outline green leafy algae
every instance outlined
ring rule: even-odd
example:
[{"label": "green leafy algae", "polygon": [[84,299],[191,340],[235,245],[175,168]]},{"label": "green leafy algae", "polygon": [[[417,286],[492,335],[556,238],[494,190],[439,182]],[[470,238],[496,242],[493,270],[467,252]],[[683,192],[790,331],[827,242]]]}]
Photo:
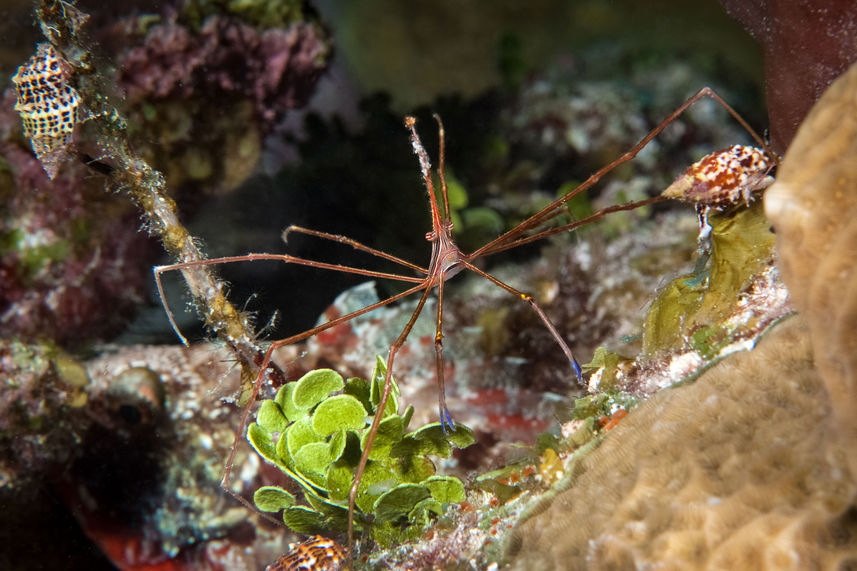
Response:
[{"label": "green leafy algae", "polygon": [[[356,469],[366,444],[370,427],[381,400],[386,369],[384,361],[378,358],[371,382],[360,378],[344,379],[330,368],[312,371],[297,381],[283,385],[273,399],[263,401],[254,423],[248,429],[248,441],[266,461],[277,466],[300,487],[307,505],[299,505],[294,495],[276,486],[264,486],[254,493],[254,502],[261,511],[282,512],[283,521],[296,532],[310,534],[347,528],[348,498]],[[414,410],[410,405],[402,415],[398,414],[398,388],[394,382],[359,486],[356,501],[355,526],[366,530],[382,547],[418,537],[426,527],[443,514],[445,504],[461,502],[465,497],[464,485],[458,478],[435,475],[435,467],[428,455],[449,457],[453,448],[463,448],[475,442],[472,430],[462,425],[447,433],[438,422],[407,432]]]},{"label": "green leafy algae", "polygon": [[653,303],[645,321],[643,351],[649,355],[692,347],[705,357],[713,357],[740,332],[727,329],[724,324],[754,276],[765,270],[770,263],[775,239],[759,201],[749,207],[722,214],[712,214],[708,220],[712,227],[710,255],[702,258],[693,273],[675,279],[664,289]]}]

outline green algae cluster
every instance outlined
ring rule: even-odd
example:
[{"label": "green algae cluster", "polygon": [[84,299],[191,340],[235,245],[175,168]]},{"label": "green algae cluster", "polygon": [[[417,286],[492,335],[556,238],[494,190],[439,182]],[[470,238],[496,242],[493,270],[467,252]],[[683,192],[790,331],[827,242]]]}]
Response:
[{"label": "green algae cluster", "polygon": [[[715,357],[721,349],[741,334],[740,330],[726,323],[754,276],[764,271],[771,263],[775,238],[759,201],[738,211],[710,215],[709,222],[712,226],[710,252],[700,258],[696,269],[689,275],[681,276],[670,282],[655,300],[646,318],[643,350],[646,355],[685,349],[689,346],[707,359]],[[756,324],[747,322],[746,327],[752,329]]]},{"label": "green algae cluster", "polygon": [[382,547],[418,537],[430,523],[443,515],[445,504],[464,501],[464,484],[455,477],[435,475],[435,465],[428,456],[449,457],[453,448],[463,448],[475,442],[472,430],[462,425],[447,433],[438,422],[411,431],[407,429],[414,411],[412,405],[399,415],[398,388],[395,384],[383,411],[378,411],[386,370],[385,362],[379,357],[371,381],[360,378],[345,379],[330,369],[314,370],[280,388],[274,399],[263,401],[256,418],[248,431],[248,440],[261,456],[284,472],[301,490],[307,505],[299,505],[291,492],[276,486],[264,486],[254,493],[254,502],[261,511],[282,512],[283,522],[296,532],[308,534],[347,529],[348,498],[356,469],[367,441],[370,426],[376,413],[383,416],[356,494],[355,526],[366,530]]}]

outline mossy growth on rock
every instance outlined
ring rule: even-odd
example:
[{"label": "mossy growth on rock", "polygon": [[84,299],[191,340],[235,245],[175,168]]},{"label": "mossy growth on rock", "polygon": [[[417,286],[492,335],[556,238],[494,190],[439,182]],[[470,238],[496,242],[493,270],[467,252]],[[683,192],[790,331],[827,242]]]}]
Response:
[{"label": "mossy growth on rock", "polygon": [[[746,332],[726,323],[728,317],[744,294],[752,278],[765,270],[772,263],[774,237],[759,201],[748,207],[725,213],[712,213],[708,219],[712,228],[710,251],[698,260],[697,269],[691,274],[676,278],[662,291],[652,305],[645,322],[644,353],[648,355],[685,349],[688,345],[707,359],[715,357],[722,348]],[[752,329],[757,324],[750,322],[744,327]]]},{"label": "mossy growth on rock", "polygon": [[455,477],[435,475],[435,466],[428,456],[449,457],[453,448],[463,448],[475,442],[472,430],[459,424],[454,431],[445,432],[439,422],[408,432],[408,425],[415,409],[410,405],[399,415],[398,388],[395,383],[383,412],[378,410],[387,366],[379,356],[371,381],[360,378],[345,379],[330,368],[311,371],[298,380],[282,386],[273,400],[263,400],[255,422],[249,426],[248,440],[260,455],[288,475],[301,489],[307,505],[299,505],[295,496],[287,490],[274,486],[264,486],[254,493],[254,503],[264,512],[282,512],[284,523],[296,532],[310,534],[347,529],[348,497],[374,415],[383,414],[358,490],[356,501],[355,527],[366,530],[382,547],[418,537],[430,523],[443,515],[444,505],[465,500],[464,484]]}]

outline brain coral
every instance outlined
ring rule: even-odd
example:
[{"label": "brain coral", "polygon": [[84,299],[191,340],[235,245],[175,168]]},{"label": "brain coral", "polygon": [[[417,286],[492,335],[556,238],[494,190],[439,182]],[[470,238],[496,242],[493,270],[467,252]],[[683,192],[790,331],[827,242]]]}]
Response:
[{"label": "brain coral", "polygon": [[569,468],[563,491],[538,506],[513,534],[507,552],[513,569],[616,569],[656,567],[660,569],[857,569],[857,429],[855,386],[857,300],[854,291],[857,185],[857,65],[832,86],[806,120],[781,167],[778,182],[767,192],[766,205],[777,231],[783,274],[802,315],[786,320],[770,332],[753,351],[734,355],[709,371],[692,384],[662,391],[629,415],[593,453]]}]

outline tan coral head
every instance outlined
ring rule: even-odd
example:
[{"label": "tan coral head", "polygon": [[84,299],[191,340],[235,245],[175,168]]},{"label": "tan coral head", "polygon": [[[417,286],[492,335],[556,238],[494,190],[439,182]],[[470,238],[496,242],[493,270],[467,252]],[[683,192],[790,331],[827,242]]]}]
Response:
[{"label": "tan coral head", "polygon": [[766,213],[776,229],[779,265],[793,301],[811,328],[815,362],[824,378],[840,427],[857,439],[857,248],[857,92],[857,63],[834,82],[812,109],[800,127],[779,168],[777,183],[770,188],[765,199]]}]

